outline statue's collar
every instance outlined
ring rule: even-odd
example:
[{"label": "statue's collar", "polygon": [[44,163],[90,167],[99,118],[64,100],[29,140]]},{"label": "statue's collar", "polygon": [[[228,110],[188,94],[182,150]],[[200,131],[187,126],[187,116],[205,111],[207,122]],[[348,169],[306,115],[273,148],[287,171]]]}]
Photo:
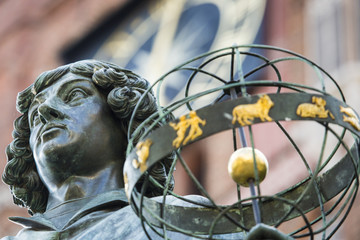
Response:
[{"label": "statue's collar", "polygon": [[[88,199],[80,199],[76,201],[72,201],[66,202],[45,212],[44,214],[38,213],[34,214],[31,218],[23,217],[9,217],[10,220],[25,227],[29,227],[34,228],[38,230],[58,230],[63,229],[69,226],[84,216],[92,212],[111,207],[112,208],[116,206],[118,209],[128,205],[128,201],[126,197],[124,189],[117,190],[108,192],[94,196],[90,201]],[[56,224],[52,220],[61,215],[65,215],[66,214],[73,214],[69,221],[64,222],[58,221],[60,220],[55,220]],[[82,207],[83,200],[87,200],[85,205],[78,210],[80,203]]]}]

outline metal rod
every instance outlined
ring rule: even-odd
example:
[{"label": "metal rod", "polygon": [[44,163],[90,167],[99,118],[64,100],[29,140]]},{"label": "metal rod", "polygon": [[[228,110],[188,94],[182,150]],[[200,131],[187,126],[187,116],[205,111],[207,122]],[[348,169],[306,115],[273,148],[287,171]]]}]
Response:
[{"label": "metal rod", "polygon": [[[253,198],[255,199],[252,199],[252,204],[255,222],[257,224],[261,223],[261,218],[259,205],[258,200],[258,199]],[[242,65],[240,57],[240,54],[237,48],[235,49],[236,57],[237,69],[240,79],[241,82],[245,82],[245,81],[242,70]],[[247,147],[247,143],[244,130],[243,127],[239,127],[238,130],[242,147]],[[251,179],[249,180],[249,184],[251,195],[253,197],[257,197],[255,189],[254,181],[255,180]],[[236,99],[237,97],[236,91],[233,87],[232,89],[231,87],[230,92],[231,99]],[[241,91],[243,96],[247,95],[246,89],[245,87],[241,87]],[[232,78],[233,77],[233,73],[231,73]]]},{"label": "metal rod", "polygon": [[[254,218],[256,223],[257,224],[261,223],[261,219],[260,210],[258,202],[258,199],[254,199],[256,198],[252,199],[252,206],[254,214]],[[253,197],[257,196],[256,195],[255,187],[254,182],[251,178],[249,181],[249,185],[252,198]]]},{"label": "metal rod", "polygon": [[[239,127],[238,130],[239,134],[242,147],[247,147],[247,143],[244,130],[242,127]],[[234,88],[232,88],[231,87],[230,92],[231,99],[236,99],[237,97],[236,92]]]}]

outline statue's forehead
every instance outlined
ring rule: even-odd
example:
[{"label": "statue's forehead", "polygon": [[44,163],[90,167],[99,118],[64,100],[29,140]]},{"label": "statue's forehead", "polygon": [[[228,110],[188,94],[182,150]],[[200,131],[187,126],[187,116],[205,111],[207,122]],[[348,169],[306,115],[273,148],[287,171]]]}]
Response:
[{"label": "statue's forehead", "polygon": [[90,78],[77,74],[69,72],[58,78],[55,78],[50,81],[44,81],[40,84],[39,84],[37,90],[34,86],[33,91],[35,97],[41,95],[45,92],[49,91],[49,89],[53,89],[62,88],[63,86],[72,85],[76,86],[77,85],[82,84],[82,82],[87,82],[92,83],[92,81]]}]

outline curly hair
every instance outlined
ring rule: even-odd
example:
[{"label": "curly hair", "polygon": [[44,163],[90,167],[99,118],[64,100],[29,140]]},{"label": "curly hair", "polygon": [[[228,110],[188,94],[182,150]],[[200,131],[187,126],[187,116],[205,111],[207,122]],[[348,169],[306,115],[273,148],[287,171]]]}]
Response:
[{"label": "curly hair", "polygon": [[[52,70],[43,73],[37,78],[33,84],[18,94],[16,108],[22,115],[14,121],[13,140],[8,146],[6,150],[7,162],[2,178],[5,183],[9,185],[13,198],[15,204],[28,208],[30,214],[32,214],[45,211],[49,194],[44,184],[41,182],[29,144],[30,130],[28,120],[28,113],[29,107],[37,93],[38,93],[55,82],[60,78],[69,72],[89,78],[95,85],[102,94],[106,94],[108,103],[116,118],[120,120],[121,126],[123,130],[133,132],[142,121],[157,111],[157,107],[154,95],[151,91],[147,93],[137,110],[132,125],[132,129],[128,129],[128,125],[134,109],[140,98],[149,87],[149,83],[144,79],[132,72],[121,68],[113,64],[95,60],[85,60],[62,66]],[[173,158],[172,156],[168,156],[154,166],[150,171],[150,175],[161,184],[165,184]],[[150,185],[147,189],[145,195],[149,197],[161,195],[164,191],[155,185]],[[137,136],[132,136],[134,145],[136,145],[142,132],[138,132]],[[174,184],[173,175],[170,188],[172,189]],[[146,132],[146,126],[141,130]],[[164,123],[158,123],[158,127]]]}]

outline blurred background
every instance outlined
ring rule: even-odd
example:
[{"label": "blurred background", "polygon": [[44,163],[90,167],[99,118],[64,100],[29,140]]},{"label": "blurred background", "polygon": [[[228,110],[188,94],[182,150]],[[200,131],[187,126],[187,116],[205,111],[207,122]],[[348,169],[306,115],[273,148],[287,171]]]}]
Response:
[{"label": "blurred background", "polygon": [[[38,0],[20,1],[2,0],[0,4],[0,103],[2,115],[0,119],[0,147],[3,151],[0,156],[0,168],[4,168],[6,162],[5,147],[12,141],[11,134],[13,121],[18,115],[15,108],[16,93],[30,85],[41,72],[81,59],[95,58],[110,61],[132,70],[152,81],[186,60],[205,52],[237,44],[246,44],[255,43],[272,45],[300,53],[319,64],[337,80],[343,90],[349,105],[360,112],[360,2],[356,0],[178,0]],[[228,159],[225,141],[229,136],[227,132],[219,134],[216,138],[194,144],[185,150],[184,154],[198,161],[189,161],[192,168],[217,202],[228,203],[234,199],[234,185],[229,178],[222,177],[218,165],[224,158],[225,166]],[[14,235],[22,228],[8,221],[8,216],[28,216],[27,211],[14,205],[8,186],[0,182],[0,236]],[[358,197],[350,214],[341,228],[335,235],[333,239],[357,239],[360,234],[360,201]],[[302,67],[283,64],[279,66],[285,77],[291,78],[293,82],[312,84],[311,76]],[[176,173],[176,191],[182,194],[196,193],[179,169]],[[179,80],[166,85],[163,93],[165,101],[173,100],[183,85],[183,81]],[[283,154],[286,150],[280,141],[264,150],[269,157]],[[271,188],[282,183],[284,178],[279,177],[265,187]],[[251,67],[252,62],[245,59],[243,68]],[[264,127],[261,133],[272,134],[272,130]],[[261,52],[271,58],[273,53]],[[304,132],[300,127],[291,131]]]}]

